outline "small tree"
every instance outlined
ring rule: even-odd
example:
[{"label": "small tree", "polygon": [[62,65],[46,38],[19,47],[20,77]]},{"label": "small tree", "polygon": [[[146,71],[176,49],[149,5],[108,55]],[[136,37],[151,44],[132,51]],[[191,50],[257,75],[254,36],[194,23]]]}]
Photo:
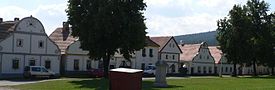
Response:
[{"label": "small tree", "polygon": [[144,21],[143,11],[145,10],[146,4],[141,0],[68,0],[68,7],[66,11],[68,16],[68,21],[72,26],[72,35],[79,38],[81,44],[80,48],[89,51],[90,58],[95,59],[103,59],[104,71],[104,77],[107,78],[108,76],[110,57],[114,55],[118,50],[125,58],[129,60],[134,51],[144,48],[145,44],[146,33],[145,31],[146,27]]}]

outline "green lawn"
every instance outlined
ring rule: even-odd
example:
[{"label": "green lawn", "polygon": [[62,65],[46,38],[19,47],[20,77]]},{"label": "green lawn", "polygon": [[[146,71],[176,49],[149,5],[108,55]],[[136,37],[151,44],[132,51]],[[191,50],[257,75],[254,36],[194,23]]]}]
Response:
[{"label": "green lawn", "polygon": [[[143,81],[143,90],[275,90],[275,78],[271,78],[265,77],[267,78],[197,78],[177,79],[173,79],[167,80],[169,85],[169,87],[165,88],[157,88],[153,87],[153,80],[149,80]],[[24,90],[42,90],[40,89],[47,90],[98,90],[108,90],[108,81],[105,79],[97,79],[81,80],[77,79],[79,80],[63,80],[51,81],[39,83],[14,86],[11,88],[16,88]]]}]

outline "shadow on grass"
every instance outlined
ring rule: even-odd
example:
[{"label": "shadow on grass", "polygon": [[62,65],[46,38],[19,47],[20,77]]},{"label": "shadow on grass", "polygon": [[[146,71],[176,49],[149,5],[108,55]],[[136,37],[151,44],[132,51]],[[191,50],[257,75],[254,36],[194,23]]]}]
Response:
[{"label": "shadow on grass", "polygon": [[[154,81],[143,81],[142,84],[142,90],[160,90],[160,88],[154,86]],[[183,86],[169,85],[167,85],[169,86],[165,88],[170,89],[172,90],[178,88],[183,87]]]},{"label": "shadow on grass", "polygon": [[253,76],[249,77],[245,77],[245,78],[258,79],[275,79],[275,76]]},{"label": "shadow on grass", "polygon": [[107,79],[101,78],[103,79],[97,79],[87,80],[73,81],[69,82],[76,85],[79,85],[79,88],[85,88],[99,90],[108,90],[109,87],[108,86],[109,80]]}]

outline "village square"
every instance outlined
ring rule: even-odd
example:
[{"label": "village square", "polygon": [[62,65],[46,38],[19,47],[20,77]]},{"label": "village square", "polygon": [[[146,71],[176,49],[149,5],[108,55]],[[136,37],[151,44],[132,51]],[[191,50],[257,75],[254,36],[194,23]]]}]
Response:
[{"label": "village square", "polygon": [[[233,3],[222,17],[217,18],[215,22],[210,22],[215,25],[214,30],[193,32],[188,34],[172,34],[179,32],[170,30],[166,30],[171,34],[153,34],[158,32],[151,30],[150,17],[145,15],[146,7],[150,7],[150,1],[138,0],[68,0],[66,3],[66,9],[61,12],[66,13],[65,20],[58,22],[58,26],[51,26],[51,32],[49,32],[49,26],[43,22],[45,18],[37,17],[31,13],[27,16],[18,17],[16,13],[11,20],[5,18],[0,15],[0,90],[58,90],[62,89],[67,90],[226,90],[270,90],[275,89],[274,77],[275,71],[275,1],[270,2],[263,0],[244,0],[243,3]],[[174,27],[169,24],[159,27]],[[175,26],[178,22],[169,22]],[[159,29],[170,29],[168,28],[156,28]],[[185,32],[182,28],[180,32]],[[159,24],[164,22],[158,21]]]}]

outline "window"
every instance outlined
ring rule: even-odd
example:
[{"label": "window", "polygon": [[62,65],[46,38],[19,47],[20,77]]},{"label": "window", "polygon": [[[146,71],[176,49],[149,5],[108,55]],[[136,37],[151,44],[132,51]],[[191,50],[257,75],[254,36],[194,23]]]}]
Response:
[{"label": "window", "polygon": [[12,62],[12,68],[15,69],[19,69],[19,60],[18,59],[14,59]]},{"label": "window", "polygon": [[206,67],[203,67],[203,71],[205,75],[206,73]]},{"label": "window", "polygon": [[226,67],[225,70],[225,72],[228,72],[228,67]]},{"label": "window", "polygon": [[199,54],[199,58],[202,59],[202,56],[200,55]]},{"label": "window", "polygon": [[146,49],[144,49],[146,48],[142,49],[142,56],[145,57],[146,57]]},{"label": "window", "polygon": [[153,49],[149,49],[149,56],[152,57],[153,57]]},{"label": "window", "polygon": [[87,60],[86,67],[87,70],[90,70],[91,68],[91,62],[92,64],[91,60]]},{"label": "window", "polygon": [[79,70],[79,60],[76,60],[75,58],[74,63],[74,70]]},{"label": "window", "polygon": [[142,63],[141,65],[141,69],[144,70],[145,68],[145,63]]},{"label": "window", "polygon": [[200,72],[201,74],[201,69],[199,65],[197,69],[199,70],[197,70],[199,74]]},{"label": "window", "polygon": [[171,70],[174,74],[175,70],[175,65],[173,63],[171,66]]},{"label": "window", "polygon": [[172,59],[174,60],[175,59],[175,55],[172,55]]},{"label": "window", "polygon": [[23,39],[17,39],[16,45],[18,46],[16,47],[23,47]]},{"label": "window", "polygon": [[42,72],[47,72],[49,71],[44,68],[42,68]]},{"label": "window", "polygon": [[230,67],[230,72],[232,72],[232,67]]},{"label": "window", "polygon": [[209,59],[209,56],[207,56],[207,59]]},{"label": "window", "polygon": [[46,69],[50,69],[51,67],[51,61],[47,60],[46,62],[45,60],[45,67]]},{"label": "window", "polygon": [[209,73],[212,73],[212,67],[207,68],[209,69]]},{"label": "window", "polygon": [[32,67],[31,70],[36,72],[40,72],[41,70],[41,68],[39,67]]},{"label": "window", "polygon": [[166,55],[166,59],[168,59],[168,55]]},{"label": "window", "polygon": [[29,66],[35,66],[35,60],[30,60],[29,62]]},{"label": "window", "polygon": [[43,41],[39,41],[38,46],[40,48],[44,48],[44,42]]}]

